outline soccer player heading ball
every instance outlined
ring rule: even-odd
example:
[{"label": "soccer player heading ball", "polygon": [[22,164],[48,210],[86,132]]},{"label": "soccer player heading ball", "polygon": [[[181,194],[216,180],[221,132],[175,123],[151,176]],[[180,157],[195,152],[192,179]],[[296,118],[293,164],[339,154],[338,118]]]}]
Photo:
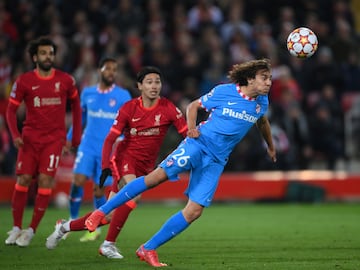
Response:
[{"label": "soccer player heading ball", "polygon": [[[272,78],[269,60],[261,59],[234,65],[228,76],[232,83],[217,85],[208,93],[190,103],[187,108],[187,119],[188,131],[187,136],[179,145],[156,169],[145,176],[139,177],[128,184],[102,206],[91,214],[85,222],[89,231],[94,231],[108,213],[145,191],[158,185],[168,180],[173,181],[178,180],[178,174],[187,171],[191,171],[188,188],[185,193],[188,197],[188,201],[185,207],[168,219],[158,232],[138,248],[136,254],[140,259],[155,267],[163,267],[167,264],[159,262],[156,249],[170,240],[183,231],[193,222],[200,217],[204,208],[210,206],[220,178],[229,156],[234,148],[244,137],[252,126],[256,124],[268,146],[267,152],[272,161],[276,162],[276,153],[271,134],[269,121],[265,115],[269,105],[268,98]],[[197,126],[196,121],[199,109],[204,109],[210,112],[208,120]]]}]

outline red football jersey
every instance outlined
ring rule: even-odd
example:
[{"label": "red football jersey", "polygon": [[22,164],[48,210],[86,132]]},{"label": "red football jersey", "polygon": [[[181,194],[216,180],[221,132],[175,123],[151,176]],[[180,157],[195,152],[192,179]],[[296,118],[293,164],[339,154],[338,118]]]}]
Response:
[{"label": "red football jersey", "polygon": [[[78,94],[74,79],[68,74],[57,69],[53,69],[52,75],[45,78],[39,76],[36,70],[30,71],[20,75],[13,86],[9,101],[15,105],[19,105],[23,100],[26,106],[26,118],[23,124],[22,137],[29,141],[48,142],[61,139],[65,139],[66,133],[65,119],[67,100],[76,97]],[[19,134],[12,134],[14,138]]]},{"label": "red football jersey", "polygon": [[124,153],[126,150],[126,154],[147,163],[154,164],[159,153],[161,145],[169,127],[173,124],[181,135],[186,136],[187,128],[186,121],[181,111],[171,102],[165,98],[160,98],[156,104],[150,108],[143,107],[141,97],[128,101],[122,106],[106,139],[104,144],[102,156],[102,168],[109,168],[109,161],[113,143],[115,139],[119,134],[123,133],[125,137],[119,144],[116,149],[119,152]]}]

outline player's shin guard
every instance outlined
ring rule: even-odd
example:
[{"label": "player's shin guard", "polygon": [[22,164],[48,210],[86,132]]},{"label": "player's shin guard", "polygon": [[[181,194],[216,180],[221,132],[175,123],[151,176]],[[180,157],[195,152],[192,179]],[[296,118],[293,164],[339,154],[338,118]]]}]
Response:
[{"label": "player's shin guard", "polygon": [[144,244],[144,248],[148,250],[153,250],[157,249],[157,248],[170,240],[177,235],[183,231],[190,225],[185,219],[181,211],[179,211],[179,212],[175,214],[167,220],[161,228],[149,241]]},{"label": "player's shin guard", "polygon": [[18,184],[15,184],[14,192],[13,192],[11,205],[12,203],[12,211],[14,226],[16,226],[20,228],[22,228],[22,224],[23,214],[27,203],[28,195],[28,187],[22,186]]},{"label": "player's shin guard", "polygon": [[114,210],[106,238],[106,241],[112,242],[116,242],[116,239],[124,225],[128,217],[132,210],[136,209],[136,202],[135,202],[131,200],[124,204]]},{"label": "player's shin guard", "polygon": [[35,233],[38,226],[44,215],[46,210],[48,207],[50,201],[52,190],[51,188],[38,188],[37,196],[36,197],[35,201],[34,210],[31,223],[30,226],[33,230]]},{"label": "player's shin guard", "polygon": [[83,187],[79,186],[77,186],[72,183],[71,186],[69,202],[70,211],[70,215],[71,219],[76,219],[79,215],[80,207],[82,202],[84,191]]}]

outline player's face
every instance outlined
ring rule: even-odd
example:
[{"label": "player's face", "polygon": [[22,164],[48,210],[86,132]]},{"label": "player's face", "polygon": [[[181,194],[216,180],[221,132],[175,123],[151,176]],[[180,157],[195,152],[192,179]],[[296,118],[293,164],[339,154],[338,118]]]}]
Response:
[{"label": "player's face", "polygon": [[101,67],[100,72],[101,81],[107,86],[111,86],[115,81],[118,68],[118,66],[116,62],[108,61],[110,62],[105,62],[105,64]]},{"label": "player's face", "polygon": [[38,50],[36,55],[34,55],[34,59],[33,59],[36,64],[38,68],[44,71],[48,71],[53,67],[55,56],[54,50],[53,46],[48,45],[38,46]]},{"label": "player's face", "polygon": [[158,98],[159,97],[162,85],[160,76],[158,74],[154,73],[148,73],[144,78],[142,82],[143,83],[138,83],[138,87],[139,89],[142,93],[143,98],[154,99]]},{"label": "player's face", "polygon": [[250,84],[253,88],[255,92],[259,95],[267,95],[269,92],[272,82],[272,77],[270,71],[265,70],[261,70],[259,71],[258,71],[254,79],[251,80],[252,83]]}]

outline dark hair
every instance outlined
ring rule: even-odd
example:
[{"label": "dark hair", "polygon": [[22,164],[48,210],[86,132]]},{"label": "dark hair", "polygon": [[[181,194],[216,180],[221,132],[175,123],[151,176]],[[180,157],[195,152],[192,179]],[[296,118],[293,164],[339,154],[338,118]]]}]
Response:
[{"label": "dark hair", "polygon": [[270,71],[271,69],[270,59],[261,59],[259,60],[254,60],[246,62],[239,64],[235,64],[229,72],[228,77],[231,81],[240,85],[244,86],[248,85],[248,79],[251,79],[255,78],[256,74],[259,70],[266,70]]},{"label": "dark hair", "polygon": [[137,82],[142,83],[143,80],[146,75],[151,73],[155,73],[158,74],[162,79],[162,75],[159,69],[153,66],[145,66],[138,72],[137,77]]},{"label": "dark hair", "polygon": [[33,56],[37,54],[39,45],[40,46],[52,46],[54,50],[54,54],[56,55],[57,50],[57,46],[49,37],[43,36],[31,41],[28,46],[28,51],[32,60]]},{"label": "dark hair", "polygon": [[109,62],[113,62],[117,63],[116,59],[111,57],[103,57],[99,62],[98,68],[102,68],[105,64],[105,63]]}]

